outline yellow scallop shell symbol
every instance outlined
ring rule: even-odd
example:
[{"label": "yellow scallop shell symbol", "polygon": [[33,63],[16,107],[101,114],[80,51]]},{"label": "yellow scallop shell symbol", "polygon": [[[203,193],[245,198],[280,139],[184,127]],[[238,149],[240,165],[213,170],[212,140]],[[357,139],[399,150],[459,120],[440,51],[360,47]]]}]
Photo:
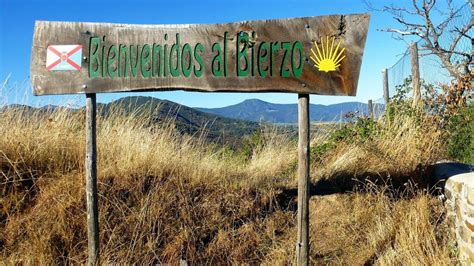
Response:
[{"label": "yellow scallop shell symbol", "polygon": [[331,41],[327,35],[325,42],[323,38],[321,41],[321,45],[319,47],[315,40],[314,43],[314,47],[311,48],[312,55],[310,57],[314,63],[316,68],[320,71],[328,72],[332,71],[336,71],[336,70],[340,65],[341,61],[346,57],[343,55],[345,48],[340,49],[341,40],[338,42],[336,46],[334,46],[335,42],[334,36]]}]

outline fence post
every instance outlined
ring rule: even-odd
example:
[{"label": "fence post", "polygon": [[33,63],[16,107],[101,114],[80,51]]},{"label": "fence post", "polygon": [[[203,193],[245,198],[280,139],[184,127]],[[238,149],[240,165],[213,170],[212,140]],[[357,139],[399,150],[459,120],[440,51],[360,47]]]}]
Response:
[{"label": "fence post", "polygon": [[97,171],[96,158],[97,160],[96,147],[96,94],[92,93],[86,93],[86,151],[85,166],[86,188],[87,221],[88,237],[88,265],[97,265],[99,262],[99,237],[98,214],[97,185]]},{"label": "fence post", "polygon": [[368,109],[369,117],[372,119],[374,119],[374,108],[372,100],[370,100],[372,99],[368,100]]},{"label": "fence post", "polygon": [[310,135],[309,110],[309,94],[299,94],[298,97],[299,100],[298,105],[298,126],[299,130],[298,147],[298,207],[297,220],[298,224],[297,233],[297,244],[296,249],[297,265],[309,265],[309,197],[310,163],[309,165],[310,147],[309,143]]},{"label": "fence post", "polygon": [[388,104],[390,95],[389,94],[388,74],[388,72],[386,68],[382,70],[383,78],[383,89],[384,95],[383,93],[384,98],[385,108]]},{"label": "fence post", "polygon": [[411,58],[412,73],[413,95],[413,106],[416,107],[420,104],[421,97],[420,78],[419,68],[418,51],[417,44],[416,42],[412,42],[410,46]]}]

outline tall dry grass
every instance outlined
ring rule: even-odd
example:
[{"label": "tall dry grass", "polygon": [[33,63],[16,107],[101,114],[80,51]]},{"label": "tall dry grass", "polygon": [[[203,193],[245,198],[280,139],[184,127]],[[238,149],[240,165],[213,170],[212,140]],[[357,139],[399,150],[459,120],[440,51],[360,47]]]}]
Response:
[{"label": "tall dry grass", "polygon": [[[233,159],[231,154],[204,142],[204,138],[182,135],[174,129],[172,121],[164,124],[149,127],[147,117],[125,116],[119,113],[98,121],[98,164],[101,236],[103,259],[109,262],[171,262],[182,258],[196,262],[203,261],[212,254],[218,262],[228,258],[233,260],[259,258],[254,246],[271,236],[260,235],[261,240],[251,237],[246,251],[230,257],[228,253],[234,250],[220,250],[219,237],[226,233],[244,246],[237,234],[259,234],[255,231],[243,230],[248,221],[264,228],[266,216],[278,211],[273,196],[280,183],[284,183],[290,177],[281,175],[291,164],[295,152],[289,143],[271,136],[261,150],[256,150],[250,160],[245,162]],[[84,168],[84,116],[82,112],[56,111],[45,114],[36,110],[2,110],[2,119],[0,144],[2,172],[4,179],[2,186],[2,218],[5,222],[3,238],[5,257],[23,260],[34,257],[42,262],[61,261],[65,259],[78,262],[85,260],[84,187],[83,174]],[[272,180],[271,184],[264,186],[262,180]],[[290,220],[292,214],[287,212],[286,217]]]},{"label": "tall dry grass", "polygon": [[[150,126],[146,117],[123,115],[118,110],[116,114],[98,120],[98,162],[101,257],[103,263],[175,263],[182,259],[194,264],[289,264],[293,261],[296,224],[294,189],[295,185],[296,145],[287,135],[265,131],[263,144],[245,161],[237,154],[205,141],[203,137],[183,135],[174,129],[173,122]],[[47,113],[23,109],[1,109],[0,114],[0,165],[1,169],[0,250],[4,262],[23,262],[41,264],[85,262],[87,245],[84,180],[84,113],[80,111],[55,110]],[[325,196],[314,196],[311,203],[311,259],[313,263],[350,264],[376,263],[381,264],[399,264],[405,262],[451,263],[449,244],[452,239],[446,226],[442,204],[438,199],[423,192],[413,192],[411,197],[394,198],[379,188],[375,190]],[[313,168],[315,181],[343,171],[356,175],[367,172],[388,173],[411,172],[418,165],[431,161],[435,155],[429,148],[436,134],[425,135],[433,139],[420,142],[420,129],[412,132],[408,121],[392,126],[386,131],[394,136],[374,138],[373,148],[358,144],[342,143],[327,155],[323,168]]]},{"label": "tall dry grass", "polygon": [[[394,200],[386,196],[387,188],[376,187],[369,193],[352,193],[340,195],[319,196],[311,198],[310,207],[311,264],[352,265],[447,265],[456,264],[455,253],[455,243],[445,219],[444,207],[438,199],[424,193],[416,192],[410,198]],[[274,265],[291,264],[294,253],[294,228],[287,232],[283,239],[273,245],[273,249],[263,258],[266,264]]]},{"label": "tall dry grass", "polygon": [[[383,185],[400,185],[410,181],[414,181],[423,188],[427,188],[434,180],[431,176],[427,176],[428,167],[437,161],[444,158],[446,151],[443,139],[443,131],[432,122],[430,117],[421,113],[417,115],[398,114],[390,118],[384,117],[377,121],[376,128],[369,136],[359,137],[355,136],[339,142],[336,147],[328,151],[320,161],[313,165],[312,171],[316,173],[315,180],[326,179],[339,179],[332,181],[342,183],[364,183],[368,180],[375,181]],[[323,143],[327,140],[328,136],[324,136],[314,143]]]}]

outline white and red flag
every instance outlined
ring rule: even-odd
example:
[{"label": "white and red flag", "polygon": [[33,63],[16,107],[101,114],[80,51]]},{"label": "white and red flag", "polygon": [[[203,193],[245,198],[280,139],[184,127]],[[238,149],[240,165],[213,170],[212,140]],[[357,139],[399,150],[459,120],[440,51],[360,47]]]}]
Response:
[{"label": "white and red flag", "polygon": [[46,68],[51,71],[63,71],[68,70],[81,71],[82,45],[50,45],[47,49],[46,64]]}]

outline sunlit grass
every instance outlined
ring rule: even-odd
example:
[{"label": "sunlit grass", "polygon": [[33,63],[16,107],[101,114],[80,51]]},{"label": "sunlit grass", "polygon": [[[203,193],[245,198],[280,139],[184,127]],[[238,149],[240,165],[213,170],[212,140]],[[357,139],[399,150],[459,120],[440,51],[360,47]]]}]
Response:
[{"label": "sunlit grass", "polygon": [[[98,117],[98,165],[101,256],[103,263],[176,263],[182,259],[194,264],[291,264],[294,259],[296,223],[294,192],[296,187],[296,143],[289,135],[270,128],[264,129],[262,144],[244,159],[239,152],[207,142],[205,132],[193,136],[180,134],[175,128],[172,119],[158,125],[149,125],[149,118],[114,110],[108,117]],[[84,175],[84,112],[61,109],[47,112],[27,109],[4,109],[0,109],[0,192],[0,252],[5,262],[28,262],[40,264],[86,263],[87,250]],[[324,196],[313,196],[311,202],[311,259],[314,264],[452,264],[452,238],[447,227],[442,201],[414,187],[407,195],[395,198],[393,188],[365,183],[362,190]],[[384,131],[366,142],[342,143],[326,154],[322,162],[313,163],[312,180],[330,179],[342,173],[364,180],[364,174],[374,174],[384,178],[409,175],[417,171],[417,166],[429,164],[439,156],[436,129],[415,127],[409,118],[400,117],[390,124],[383,125]],[[335,129],[329,129],[313,137],[312,145],[323,142]]]}]

